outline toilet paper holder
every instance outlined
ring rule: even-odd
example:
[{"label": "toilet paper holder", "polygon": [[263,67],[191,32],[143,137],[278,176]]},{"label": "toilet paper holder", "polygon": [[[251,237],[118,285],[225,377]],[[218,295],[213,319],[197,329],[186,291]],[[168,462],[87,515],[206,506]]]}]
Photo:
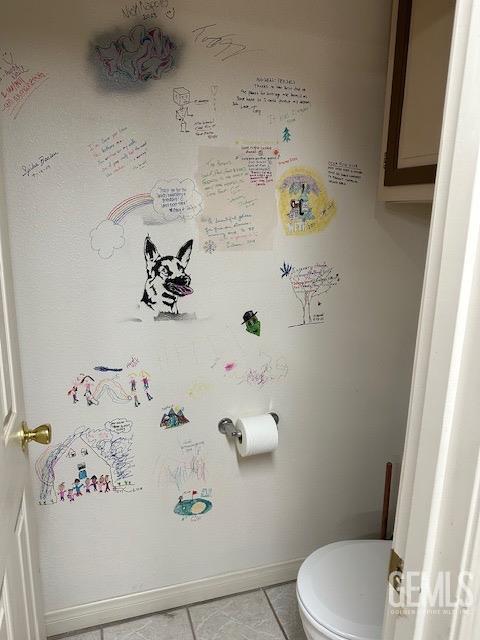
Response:
[{"label": "toilet paper holder", "polygon": [[[241,432],[237,430],[233,421],[229,418],[224,418],[219,421],[218,427],[219,432],[228,437],[234,437],[241,438]],[[277,413],[271,412],[269,413],[273,418],[278,427],[279,417]]]}]

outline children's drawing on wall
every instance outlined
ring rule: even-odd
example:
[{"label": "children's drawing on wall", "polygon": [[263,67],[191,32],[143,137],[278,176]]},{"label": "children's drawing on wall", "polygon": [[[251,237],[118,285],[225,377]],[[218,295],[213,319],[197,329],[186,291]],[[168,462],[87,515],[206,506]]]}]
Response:
[{"label": "children's drawing on wall", "polygon": [[261,323],[257,316],[257,312],[253,312],[251,309],[243,314],[243,320],[242,324],[244,325],[247,332],[257,336],[260,336],[261,327]]},{"label": "children's drawing on wall", "polygon": [[213,505],[211,500],[212,490],[209,488],[204,488],[199,490],[193,490],[185,491],[179,496],[178,501],[174,509],[174,513],[182,517],[182,520],[198,520],[212,509]]},{"label": "children's drawing on wall", "polygon": [[187,395],[192,399],[199,399],[213,390],[213,385],[207,382],[199,381],[191,384],[187,391]]},{"label": "children's drawing on wall", "polygon": [[134,371],[128,364],[124,367],[113,367],[102,365],[92,366],[90,372],[77,373],[67,391],[67,397],[71,399],[73,405],[82,404],[92,407],[97,406],[106,401],[110,401],[116,404],[126,404],[133,403],[137,408],[145,398],[148,402],[154,399],[150,386],[151,375],[141,367],[139,359],[136,358],[137,365]]},{"label": "children's drawing on wall", "polygon": [[222,34],[222,29],[215,23],[211,24],[200,26],[192,30],[194,43],[212,52],[212,57],[222,63],[225,63],[239,56],[263,51],[263,49],[254,49],[249,47],[241,36],[231,33]]},{"label": "children's drawing on wall", "polygon": [[177,87],[173,89],[173,101],[175,105],[175,116],[180,133],[189,133],[193,132],[196,136],[205,137],[208,139],[217,139],[216,126],[216,122],[210,97],[199,98],[192,98],[190,89],[183,87]]},{"label": "children's drawing on wall", "polygon": [[47,72],[39,71],[34,71],[22,64],[14,57],[14,53],[10,50],[4,50],[0,48],[0,111],[6,114],[15,120],[25,105],[30,99],[32,95],[48,78]]},{"label": "children's drawing on wall", "polygon": [[141,169],[146,165],[147,159],[147,142],[144,140],[138,140],[130,134],[127,127],[121,127],[116,129],[111,133],[100,139],[89,144],[88,148],[103,175],[108,178],[127,169]]},{"label": "children's drawing on wall", "polygon": [[214,364],[213,369],[222,372],[225,379],[229,380],[235,384],[246,384],[253,387],[263,387],[271,383],[277,382],[285,378],[288,373],[288,365],[284,356],[272,356],[262,350],[255,354],[250,354],[242,353],[236,358],[229,359],[219,358]]},{"label": "children's drawing on wall", "polygon": [[363,175],[362,171],[357,163],[338,161],[328,161],[328,182],[330,183],[344,186],[359,183]]},{"label": "children's drawing on wall", "polygon": [[226,362],[233,354],[242,353],[245,343],[236,326],[234,331],[229,327],[223,327],[221,331],[208,334],[205,329],[203,335],[190,338],[187,334],[182,341],[160,341],[156,348],[156,357],[158,365],[166,375],[170,375],[172,370],[183,369],[190,371],[196,370],[202,377],[208,369],[213,369],[223,358]]},{"label": "children's drawing on wall", "polygon": [[184,413],[184,408],[177,406],[170,406],[164,408],[164,413],[161,420],[160,425],[163,429],[169,429],[179,427],[190,422],[186,417]]},{"label": "children's drawing on wall", "polygon": [[102,43],[97,43],[94,48],[98,67],[101,72],[101,79],[109,81],[111,87],[132,86],[141,86],[149,80],[158,79],[174,69],[175,63],[176,46],[169,36],[158,27],[147,27],[143,25],[137,25],[131,29],[129,33],[115,36],[106,35],[100,39]]},{"label": "children's drawing on wall", "polygon": [[199,168],[198,183],[204,199],[204,211],[197,219],[200,244],[204,251],[208,253],[230,250],[251,250],[271,248],[275,216],[273,209],[272,189],[267,186],[257,186],[251,182],[248,163],[240,157],[236,149],[208,147],[199,147]]},{"label": "children's drawing on wall", "polygon": [[124,418],[118,418],[105,423],[103,428],[97,429],[83,425],[58,444],[50,446],[36,461],[35,468],[37,476],[41,484],[40,491],[39,504],[44,505],[72,502],[89,497],[110,493],[130,492],[140,490],[135,485],[133,479],[134,460],[131,431],[132,423]]},{"label": "children's drawing on wall", "polygon": [[122,8],[122,16],[125,18],[135,18],[144,20],[157,18],[158,17],[165,17],[171,20],[175,17],[175,8],[172,4],[171,0],[136,0],[138,1],[126,3]]},{"label": "children's drawing on wall", "polygon": [[[339,274],[324,262],[298,267],[293,267],[288,264],[288,275],[286,275],[290,283],[293,292],[301,307],[301,318],[299,323],[291,326],[303,326],[309,324],[316,324],[324,322],[324,313],[320,311],[321,302],[317,298],[326,293],[333,287],[340,282]],[[282,270],[282,279],[285,273]]]},{"label": "children's drawing on wall", "polygon": [[314,170],[306,167],[292,167],[283,174],[277,184],[278,202],[279,213],[286,235],[305,235],[321,231],[330,223],[336,212],[336,205],[334,200],[329,198],[328,194],[321,178]]},{"label": "children's drawing on wall", "polygon": [[188,119],[194,115],[189,112],[189,106],[191,101],[190,92],[189,90],[183,87],[177,87],[173,89],[173,100],[177,107],[175,112],[176,120],[178,121],[181,133],[189,133],[188,125]]},{"label": "children's drawing on wall", "polygon": [[147,277],[143,294],[141,298],[141,304],[155,313],[154,320],[182,320],[195,319],[195,314],[187,313],[180,313],[178,307],[178,301],[193,293],[191,286],[191,276],[186,272],[190,259],[194,240],[189,240],[182,245],[175,256],[169,255],[161,255],[148,235],[144,244],[144,253]]},{"label": "children's drawing on wall", "polygon": [[283,265],[280,268],[281,276],[282,278],[287,277],[289,276],[292,271],[293,267],[294,266],[284,261]]},{"label": "children's drawing on wall", "polygon": [[285,127],[282,134],[282,138],[283,142],[290,142],[291,140],[291,134],[290,130],[286,127]]},{"label": "children's drawing on wall", "polygon": [[177,491],[181,491],[187,485],[204,483],[207,478],[207,461],[205,455],[205,445],[204,441],[198,441],[186,440],[180,444],[178,456],[171,456],[165,459],[159,459],[158,472],[158,485],[168,486],[173,484]]},{"label": "children's drawing on wall", "polygon": [[216,114],[216,101],[218,93],[218,85],[211,85],[211,90],[212,104],[213,110]]},{"label": "children's drawing on wall", "polygon": [[90,240],[92,249],[103,259],[109,259],[114,255],[115,251],[120,249],[125,245],[124,226],[129,216],[141,211],[144,224],[148,226],[159,225],[179,221],[183,222],[196,216],[201,212],[203,207],[202,196],[196,188],[195,182],[189,178],[181,179],[161,179],[156,182],[150,193],[142,193],[129,197],[118,204],[111,210],[106,219],[100,222],[95,228],[90,231]]},{"label": "children's drawing on wall", "polygon": [[310,99],[306,88],[296,81],[290,78],[258,76],[249,87],[241,88],[232,103],[235,110],[244,113],[267,118],[270,123],[282,119],[289,121],[294,121],[296,116],[310,108]]}]

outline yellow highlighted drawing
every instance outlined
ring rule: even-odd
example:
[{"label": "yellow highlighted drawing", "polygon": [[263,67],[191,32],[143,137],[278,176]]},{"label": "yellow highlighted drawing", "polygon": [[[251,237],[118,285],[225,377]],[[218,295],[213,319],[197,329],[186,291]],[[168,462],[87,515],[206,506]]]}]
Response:
[{"label": "yellow highlighted drawing", "polygon": [[329,197],[322,179],[313,169],[303,166],[295,166],[288,170],[282,175],[277,184],[278,202],[279,213],[286,235],[305,235],[322,231],[336,214],[336,202]]}]

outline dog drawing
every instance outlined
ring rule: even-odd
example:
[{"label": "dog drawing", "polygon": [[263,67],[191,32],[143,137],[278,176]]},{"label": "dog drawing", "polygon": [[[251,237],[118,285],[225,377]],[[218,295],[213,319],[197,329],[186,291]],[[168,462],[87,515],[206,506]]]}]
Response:
[{"label": "dog drawing", "polygon": [[187,241],[179,250],[176,256],[161,256],[151,239],[147,235],[144,245],[144,253],[146,265],[147,278],[141,302],[154,311],[158,312],[158,316],[173,316],[178,314],[177,299],[183,297],[193,293],[191,286],[191,277],[186,272],[192,250],[193,240]]}]

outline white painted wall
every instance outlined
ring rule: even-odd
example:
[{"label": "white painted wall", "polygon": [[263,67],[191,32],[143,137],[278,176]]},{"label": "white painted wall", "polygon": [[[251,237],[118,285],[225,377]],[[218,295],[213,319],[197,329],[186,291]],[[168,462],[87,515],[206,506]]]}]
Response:
[{"label": "white painted wall", "polygon": [[[121,2],[47,2],[39,4],[18,0],[3,9],[0,45],[29,69],[45,72],[49,77],[30,97],[16,118],[1,114],[2,158],[7,190],[28,423],[52,422],[56,444],[83,425],[98,428],[116,416],[132,420],[136,458],[135,481],[142,491],[38,507],[42,568],[47,611],[302,557],[321,545],[336,539],[372,535],[378,532],[385,460],[400,461],[428,226],[428,208],[418,206],[388,207],[375,202],[386,60],[388,9],[383,0],[288,3],[175,0],[175,17],[156,20],[183,46],[176,71],[136,92],[107,91],[98,85],[88,48],[98,35],[118,28],[126,33],[137,21],[123,17]],[[120,200],[151,189],[158,178],[194,177],[200,138],[180,136],[171,99],[172,88],[188,85],[197,96],[218,84],[217,138],[208,145],[234,146],[237,140],[279,140],[285,123],[233,112],[231,104],[238,90],[251,84],[259,74],[291,78],[307,86],[313,106],[289,125],[295,138],[289,144],[279,143],[282,157],[295,156],[327,178],[328,160],[357,162],[363,171],[361,183],[348,186],[326,185],[339,211],[325,231],[305,237],[286,237],[278,224],[272,250],[207,255],[195,244],[190,266],[195,293],[188,302],[203,319],[190,323],[137,323],[122,321],[141,295],[145,279],[142,246],[146,231],[139,216],[129,218],[124,249],[104,262],[90,249],[89,232]],[[154,401],[137,408],[102,402],[99,407],[73,406],[66,393],[73,376],[94,364],[124,363],[136,354],[151,374]],[[158,482],[158,469],[164,459],[178,454],[179,443],[188,438],[204,441],[209,471],[206,486],[213,488],[214,509],[197,522],[181,521],[173,512],[179,491]],[[339,271],[342,281],[323,300],[326,323],[290,329],[299,305],[279,271],[284,260],[298,265],[325,260]],[[215,426],[221,417],[260,413],[271,409],[280,415],[280,445],[274,456],[240,461]],[[235,359],[242,348],[248,363],[258,349],[288,361],[288,376],[260,387],[233,383],[211,368],[216,354],[202,352],[195,362],[192,347],[205,344],[208,336],[214,345],[222,338]],[[96,166],[86,145],[123,126],[148,145],[147,166],[106,178]],[[236,33],[254,52],[222,63],[192,39],[192,29],[216,22],[220,33]],[[152,236],[173,249],[196,233],[195,222],[150,227]],[[182,404],[191,424],[166,432],[159,428],[163,405]],[[35,178],[23,177],[22,165],[56,150],[51,169]],[[254,307],[263,323],[260,338],[246,334],[240,324],[243,311]],[[187,391],[196,381],[212,386],[207,393],[192,399]],[[187,347],[175,361],[173,345]],[[31,446],[32,465],[42,450]]]}]

